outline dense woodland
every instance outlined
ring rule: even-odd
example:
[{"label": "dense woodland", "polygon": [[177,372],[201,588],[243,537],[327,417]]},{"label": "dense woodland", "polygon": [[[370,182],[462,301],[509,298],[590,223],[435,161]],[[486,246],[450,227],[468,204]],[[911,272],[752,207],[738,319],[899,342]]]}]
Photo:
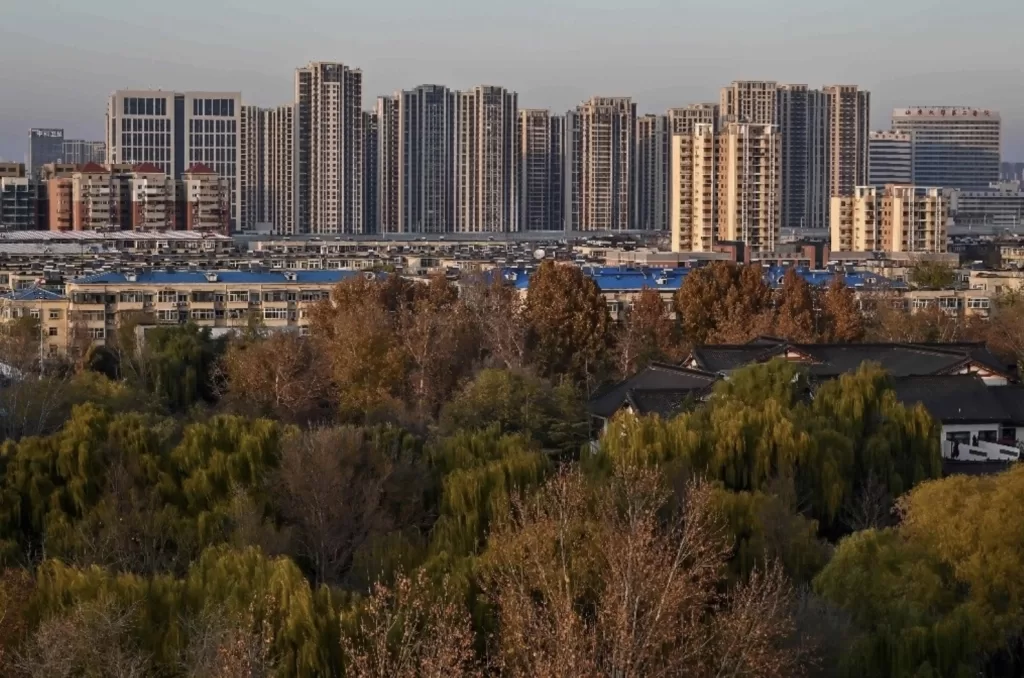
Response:
[{"label": "dense woodland", "polygon": [[620,416],[595,444],[584,403],[603,384],[654,360],[678,360],[695,344],[744,342],[764,333],[806,342],[983,340],[1008,360],[1020,360],[1024,346],[1024,300],[1007,295],[985,322],[929,311],[910,316],[882,295],[861,307],[840,283],[818,292],[790,273],[779,291],[769,290],[757,269],[718,264],[692,273],[675,299],[676,321],[655,292],[644,292],[621,323],[612,323],[597,287],[576,268],[543,265],[524,298],[499,282],[413,284],[397,277],[343,282],[312,314],[310,337],[265,332],[258,322],[229,339],[215,340],[196,326],[156,327],[138,345],[134,322],[125,323],[107,348],[85,352],[60,369],[39,367],[36,328],[26,321],[0,333],[0,361],[9,366],[0,396],[0,675],[16,677],[412,677],[888,676],[913,678],[1022,675],[1024,671],[1024,468],[989,477],[942,478],[937,425],[923,408],[900,405],[884,372],[872,364],[818,387],[812,400],[800,368],[781,361],[746,368],[675,418]]}]

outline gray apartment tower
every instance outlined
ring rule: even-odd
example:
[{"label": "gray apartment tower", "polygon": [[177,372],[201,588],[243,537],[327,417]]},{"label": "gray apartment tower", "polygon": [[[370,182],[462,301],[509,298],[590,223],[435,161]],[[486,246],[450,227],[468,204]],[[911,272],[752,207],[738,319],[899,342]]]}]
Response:
[{"label": "gray apartment tower", "polygon": [[782,139],[781,161],[782,187],[780,226],[788,228],[827,228],[829,198],[827,184],[826,106],[823,93],[802,84],[780,85],[777,89],[777,122]]},{"label": "gray apartment tower", "polygon": [[637,119],[636,146],[636,157],[634,167],[633,193],[634,201],[634,219],[633,228],[650,231],[664,231],[668,228],[669,150],[669,143],[671,132],[668,115],[643,115]]},{"label": "gray apartment tower", "polygon": [[568,230],[604,231],[625,230],[633,227],[633,209],[632,188],[635,157],[636,105],[630,98],[593,97],[566,115],[566,160],[568,189],[566,215]]},{"label": "gray apartment tower", "polygon": [[457,105],[457,94],[442,85],[423,85],[397,94],[400,136],[398,166],[399,174],[398,189],[399,231],[407,233],[445,233],[455,230],[456,217],[455,200]]},{"label": "gray apartment tower", "polygon": [[379,132],[378,117],[376,111],[363,111],[363,131],[364,135],[363,150],[363,197],[364,222],[363,233],[369,234],[378,232],[380,218],[378,202],[378,192]]},{"label": "gray apartment tower", "polygon": [[401,233],[401,223],[399,205],[399,187],[402,138],[399,122],[399,96],[380,96],[377,100],[376,113],[378,134],[377,145],[376,179],[375,184],[377,194],[376,207],[378,214],[378,233]]},{"label": "gray apartment tower", "polygon": [[298,135],[299,215],[300,229],[310,233],[361,233],[364,227],[363,206],[363,149],[362,72],[335,62],[313,62],[296,70],[296,94]]},{"label": "gray apartment tower", "polygon": [[986,109],[959,107],[915,107],[895,109],[892,116],[893,131],[910,133],[912,138],[914,184],[921,186],[966,189],[982,189],[1000,180],[1001,118],[998,112]]},{"label": "gray apartment tower", "polygon": [[564,216],[564,117],[551,114],[548,109],[523,109],[519,111],[517,132],[519,199],[519,231],[559,231],[565,229]]},{"label": "gray apartment tower", "polygon": [[479,86],[458,93],[456,98],[458,111],[456,146],[455,218],[454,229],[459,232],[510,232],[518,229],[518,194],[516,128],[518,104],[517,94],[496,86]]}]

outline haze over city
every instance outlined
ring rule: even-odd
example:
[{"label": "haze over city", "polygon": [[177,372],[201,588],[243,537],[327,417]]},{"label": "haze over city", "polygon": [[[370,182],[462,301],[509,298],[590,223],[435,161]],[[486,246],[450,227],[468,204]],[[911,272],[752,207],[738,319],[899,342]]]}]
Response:
[{"label": "haze over city", "polygon": [[807,0],[760,2],[742,0],[686,5],[648,0],[619,5],[602,0],[582,6],[563,0],[481,5],[463,0],[345,4],[300,0],[283,4],[265,0],[147,4],[102,0],[84,5],[53,1],[8,4],[0,25],[0,56],[9,66],[0,77],[0,157],[23,162],[30,127],[62,127],[70,138],[102,138],[106,99],[114,89],[240,90],[246,103],[276,105],[293,97],[294,69],[311,60],[335,60],[363,70],[366,107],[376,96],[424,83],[441,83],[457,89],[487,82],[518,91],[520,106],[566,110],[592,95],[633,96],[641,113],[717,99],[719,88],[735,79],[768,79],[811,84],[856,84],[872,92],[872,128],[888,128],[892,107],[908,105],[966,105],[999,110],[1003,121],[1003,160],[1024,158],[1024,91],[1016,86],[1021,70],[1011,57],[1024,6],[1006,2],[976,3],[916,0],[894,3],[875,0],[825,7]]}]

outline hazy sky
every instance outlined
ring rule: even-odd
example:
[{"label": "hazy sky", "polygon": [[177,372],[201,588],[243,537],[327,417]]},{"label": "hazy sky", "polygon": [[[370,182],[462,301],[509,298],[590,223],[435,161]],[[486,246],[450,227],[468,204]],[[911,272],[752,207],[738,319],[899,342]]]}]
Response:
[{"label": "hazy sky", "polygon": [[24,160],[29,127],[64,127],[68,137],[102,139],[106,96],[119,87],[241,91],[248,104],[275,105],[293,99],[293,68],[312,60],[340,61],[363,70],[366,105],[378,95],[428,82],[458,87],[493,83],[518,91],[520,107],[551,107],[562,111],[593,95],[633,95],[641,114],[701,101],[717,101],[719,87],[734,79],[765,79],[815,85],[856,83],[871,90],[873,127],[888,127],[892,107],[914,104],[973,105],[998,109],[1003,115],[1004,160],[1024,160],[1024,81],[1019,36],[1024,24],[1024,4],[1017,0],[860,0],[856,3],[831,0],[587,0],[520,0],[500,3],[472,0],[173,0],[166,3],[131,0],[0,0],[0,158]]}]

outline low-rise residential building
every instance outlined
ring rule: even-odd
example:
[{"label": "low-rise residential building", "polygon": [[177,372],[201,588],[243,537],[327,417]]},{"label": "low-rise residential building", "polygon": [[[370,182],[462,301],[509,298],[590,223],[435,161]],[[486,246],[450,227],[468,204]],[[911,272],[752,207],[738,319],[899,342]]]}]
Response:
[{"label": "low-rise residential building", "polygon": [[948,206],[941,189],[902,185],[888,185],[882,188],[871,186],[858,186],[852,196],[833,196],[831,212],[831,252],[863,251],[908,252],[945,252],[947,248],[947,230]]},{"label": "low-rise residential building", "polygon": [[0,296],[0,323],[16,322],[24,318],[31,318],[37,321],[39,326],[40,358],[44,359],[67,354],[70,345],[71,333],[68,321],[68,299],[64,296],[39,288],[26,288]]}]

